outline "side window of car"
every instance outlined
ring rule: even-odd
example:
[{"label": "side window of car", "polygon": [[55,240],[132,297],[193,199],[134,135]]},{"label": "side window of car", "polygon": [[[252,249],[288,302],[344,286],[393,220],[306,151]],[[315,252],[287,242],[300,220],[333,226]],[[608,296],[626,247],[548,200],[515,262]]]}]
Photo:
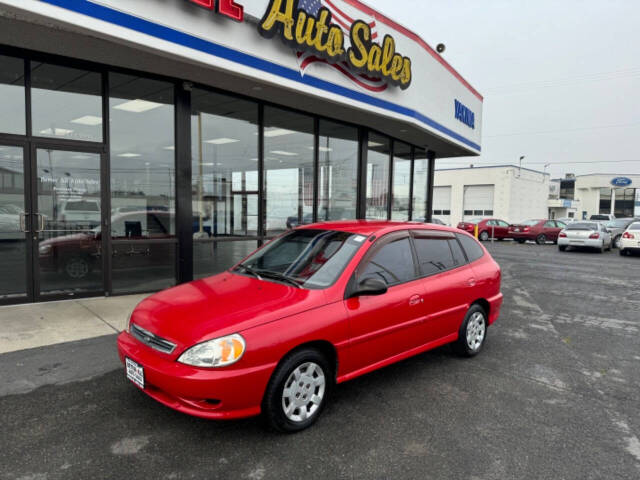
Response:
[{"label": "side window of car", "polygon": [[383,280],[390,286],[410,281],[416,278],[416,270],[409,238],[405,237],[391,242],[383,246],[373,254],[363,267],[358,269],[358,280],[361,281],[367,278],[375,278]]},{"label": "side window of car", "polygon": [[567,225],[562,222],[558,221],[555,222],[558,228],[565,228],[566,226]]},{"label": "side window of car", "polygon": [[553,221],[548,221],[544,223],[544,228],[556,228],[555,222]]},{"label": "side window of car", "polygon": [[503,227],[507,227],[510,225],[507,222],[503,221],[498,221],[499,226]]},{"label": "side window of car", "polygon": [[447,238],[421,238],[419,237],[414,239],[419,265],[423,275],[430,275],[453,268],[456,264],[454,261],[453,254]]},{"label": "side window of car", "polygon": [[454,266],[461,266],[466,264],[466,259],[459,243],[456,239],[449,239],[448,242],[452,252],[453,256]]},{"label": "side window of car", "polygon": [[469,262],[473,262],[480,258],[484,255],[484,251],[477,241],[468,235],[458,234],[457,236],[465,251]]}]

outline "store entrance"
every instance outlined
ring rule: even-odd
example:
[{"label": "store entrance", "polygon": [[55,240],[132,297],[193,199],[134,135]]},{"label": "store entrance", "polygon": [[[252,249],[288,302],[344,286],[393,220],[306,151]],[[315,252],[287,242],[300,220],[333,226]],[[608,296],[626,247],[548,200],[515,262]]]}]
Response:
[{"label": "store entrance", "polygon": [[4,266],[0,281],[0,302],[8,303],[49,300],[85,296],[103,295],[105,291],[103,218],[102,175],[103,153],[96,148],[59,146],[43,142],[33,142],[22,147],[0,146],[0,171],[2,175],[0,186],[0,264]]}]

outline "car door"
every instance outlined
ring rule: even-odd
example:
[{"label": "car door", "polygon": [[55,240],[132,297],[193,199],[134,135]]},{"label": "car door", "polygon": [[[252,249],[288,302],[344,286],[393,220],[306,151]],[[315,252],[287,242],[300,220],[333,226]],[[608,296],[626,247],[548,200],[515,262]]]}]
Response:
[{"label": "car door", "polygon": [[349,291],[362,280],[371,277],[383,280],[388,286],[388,290],[385,294],[377,296],[362,296],[348,298],[344,301],[349,320],[350,338],[349,355],[345,357],[346,369],[350,371],[357,371],[409,350],[420,343],[416,336],[420,331],[420,325],[424,317],[423,284],[419,278],[413,250],[408,232],[405,231],[386,235],[377,240],[358,266],[350,282],[345,296],[349,297]]},{"label": "car door", "polygon": [[543,232],[547,239],[547,240],[556,241],[560,232],[561,228],[558,228],[554,220],[547,220],[543,225]]},{"label": "car door", "polygon": [[424,296],[426,316],[420,336],[425,343],[437,341],[456,334],[466,312],[476,281],[473,270],[468,263],[461,246],[455,235],[449,232],[416,231],[412,233],[423,284],[425,292]]},{"label": "car door", "polygon": [[495,230],[496,232],[496,238],[503,239],[508,237],[509,236],[508,232],[509,224],[506,222],[502,220],[495,220],[496,224]]}]

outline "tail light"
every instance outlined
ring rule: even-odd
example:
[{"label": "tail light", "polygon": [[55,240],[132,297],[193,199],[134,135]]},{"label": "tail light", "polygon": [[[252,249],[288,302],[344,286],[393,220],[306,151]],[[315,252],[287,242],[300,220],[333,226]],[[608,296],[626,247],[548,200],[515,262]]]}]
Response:
[{"label": "tail light", "polygon": [[600,238],[600,234],[598,233],[594,233],[589,236],[589,239],[598,239]]},{"label": "tail light", "polygon": [[529,232],[530,228],[529,227],[525,227],[521,230],[524,232]]},{"label": "tail light", "polygon": [[563,232],[560,232],[559,237],[562,238],[566,238],[567,236],[567,234]]},{"label": "tail light", "polygon": [[635,238],[634,235],[629,232],[625,232],[622,236],[622,238],[629,239],[633,239]]}]

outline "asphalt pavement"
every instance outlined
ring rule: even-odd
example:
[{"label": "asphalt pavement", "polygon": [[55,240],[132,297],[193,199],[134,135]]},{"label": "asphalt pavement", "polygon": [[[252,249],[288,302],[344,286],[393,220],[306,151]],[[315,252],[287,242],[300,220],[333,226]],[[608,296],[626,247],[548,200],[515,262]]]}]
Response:
[{"label": "asphalt pavement", "polygon": [[258,419],[213,423],[177,413],[151,400],[126,380],[117,358],[114,335],[0,355],[0,479],[223,479],[390,479],[640,479],[640,257],[621,257],[616,253],[558,252],[557,247],[501,242],[487,246],[503,269],[504,308],[498,321],[490,330],[483,352],[474,359],[459,359],[446,347],[428,352],[339,386],[318,424],[296,436],[266,432]]}]

